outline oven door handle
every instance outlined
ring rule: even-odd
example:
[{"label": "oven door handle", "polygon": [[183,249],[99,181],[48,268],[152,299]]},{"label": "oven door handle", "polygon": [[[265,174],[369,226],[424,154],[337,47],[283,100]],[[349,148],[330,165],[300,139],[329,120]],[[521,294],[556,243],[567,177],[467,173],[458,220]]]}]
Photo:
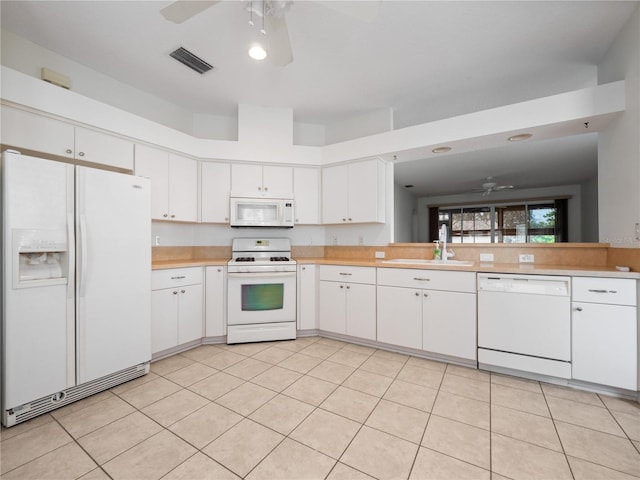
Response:
[{"label": "oven door handle", "polygon": [[227,276],[229,278],[242,278],[246,279],[253,278],[273,278],[290,277],[294,277],[298,274],[295,272],[263,272],[259,273],[228,273]]}]

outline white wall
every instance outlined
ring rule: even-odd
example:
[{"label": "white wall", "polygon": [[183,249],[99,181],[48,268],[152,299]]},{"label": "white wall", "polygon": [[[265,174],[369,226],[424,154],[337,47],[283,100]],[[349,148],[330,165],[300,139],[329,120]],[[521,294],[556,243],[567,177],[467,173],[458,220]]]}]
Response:
[{"label": "white wall", "polygon": [[638,6],[607,53],[605,59],[598,67],[598,82],[603,83],[624,79],[626,87],[626,109],[605,131],[600,132],[598,144],[599,240],[617,247],[640,247],[640,241],[636,237],[636,223],[640,221],[640,6]]},{"label": "white wall", "polygon": [[539,198],[544,199],[552,199],[558,196],[570,195],[571,197],[568,201],[568,226],[570,242],[580,242],[582,233],[581,194],[580,185],[567,185],[569,186],[548,187],[536,189],[526,189],[491,193],[491,197],[483,197],[478,194],[467,194],[440,196],[422,197],[417,199],[418,221],[418,242],[429,242],[428,207],[432,205],[450,205],[481,202],[492,203],[507,203],[512,201],[516,203],[525,199]]},{"label": "white wall", "polygon": [[41,67],[45,67],[67,76],[71,78],[71,90],[80,94],[154,121],[186,133],[191,133],[193,118],[190,112],[141,90],[137,89],[98,72],[16,35],[4,29],[0,32],[1,44],[1,64],[30,76],[40,78]]},{"label": "white wall", "polygon": [[394,184],[394,243],[408,243],[417,241],[417,198],[408,189],[401,185]]},{"label": "white wall", "polygon": [[393,110],[390,108],[383,108],[368,112],[354,116],[348,119],[331,123],[326,126],[326,144],[331,144],[385,132],[393,130]]}]

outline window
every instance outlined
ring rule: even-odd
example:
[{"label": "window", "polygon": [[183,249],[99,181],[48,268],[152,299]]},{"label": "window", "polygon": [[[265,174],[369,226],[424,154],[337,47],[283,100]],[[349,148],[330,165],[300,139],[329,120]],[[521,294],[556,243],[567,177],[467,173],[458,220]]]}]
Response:
[{"label": "window", "polygon": [[445,223],[449,229],[449,243],[551,243],[567,241],[566,220],[566,199],[510,205],[501,204],[463,207],[438,207],[430,209],[430,215],[437,213],[438,222],[437,226],[432,222],[435,232],[431,234],[432,240],[437,240],[439,227]]}]

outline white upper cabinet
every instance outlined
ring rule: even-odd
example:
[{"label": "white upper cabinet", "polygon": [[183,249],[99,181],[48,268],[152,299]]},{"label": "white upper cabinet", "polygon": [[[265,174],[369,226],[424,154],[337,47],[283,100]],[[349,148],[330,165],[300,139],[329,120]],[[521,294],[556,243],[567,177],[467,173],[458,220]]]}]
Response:
[{"label": "white upper cabinet", "polygon": [[135,175],[151,178],[151,213],[152,219],[192,222],[197,222],[198,182],[197,161],[143,145],[136,145]]},{"label": "white upper cabinet", "polygon": [[18,109],[2,106],[2,143],[6,145],[92,163],[96,163],[125,170],[133,170],[133,157],[134,149],[133,142],[97,131],[75,126],[64,122]]},{"label": "white upper cabinet", "polygon": [[229,200],[231,185],[231,168],[230,164],[207,162],[201,162],[200,182],[201,202],[200,200],[201,222],[208,223],[229,223]]},{"label": "white upper cabinet", "polygon": [[376,159],[342,165],[332,166],[323,168],[322,177],[322,218],[324,224],[365,223],[385,223],[385,167],[383,161]]},{"label": "white upper cabinet", "polygon": [[317,168],[294,167],[293,172],[294,204],[295,224],[320,224],[320,170]]},{"label": "white upper cabinet", "polygon": [[276,198],[293,198],[293,168],[286,166],[265,166],[253,164],[232,164],[231,169],[231,188],[232,196]]}]

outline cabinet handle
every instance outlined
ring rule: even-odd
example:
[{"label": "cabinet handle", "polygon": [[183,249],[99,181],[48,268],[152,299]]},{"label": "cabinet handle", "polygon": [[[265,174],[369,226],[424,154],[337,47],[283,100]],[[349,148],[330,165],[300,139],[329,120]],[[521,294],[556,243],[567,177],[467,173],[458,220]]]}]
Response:
[{"label": "cabinet handle", "polygon": [[350,289],[350,286],[348,285],[347,284],[346,289]]},{"label": "cabinet handle", "polygon": [[346,218],[343,218],[342,221],[345,222],[346,222]]},{"label": "cabinet handle", "polygon": [[352,221],[352,218],[350,217],[349,216],[348,221]]},{"label": "cabinet handle", "polygon": [[583,311],[583,308],[581,307],[576,307],[576,308],[575,310],[579,312]]},{"label": "cabinet handle", "polygon": [[426,293],[423,294],[424,297],[428,297],[428,294]]},{"label": "cabinet handle", "polygon": [[170,218],[175,218],[175,214],[171,214],[173,215],[170,215]]},{"label": "cabinet handle", "polygon": [[267,191],[268,189],[268,187],[264,187],[264,191]]},{"label": "cabinet handle", "polygon": [[187,292],[183,289],[181,291],[181,293],[185,294],[183,293]]},{"label": "cabinet handle", "polygon": [[258,187],[258,190],[260,191],[263,189],[260,187]]},{"label": "cabinet handle", "polygon": [[187,277],[185,276],[175,276],[171,277],[172,280],[183,279]]},{"label": "cabinet handle", "polygon": [[353,274],[351,273],[340,272],[339,275],[344,276],[350,276]]},{"label": "cabinet handle", "polygon": [[175,295],[179,294],[178,293],[178,291],[173,291],[172,293]]},{"label": "cabinet handle", "polygon": [[66,152],[67,154],[71,154],[72,152],[72,150],[71,149],[67,149]]},{"label": "cabinet handle", "polygon": [[226,221],[229,221],[229,218],[227,217],[226,216],[224,220]]},{"label": "cabinet handle", "polygon": [[344,285],[340,285],[340,288],[343,289],[344,287]]},{"label": "cabinet handle", "polygon": [[85,155],[84,152],[80,152],[79,151],[78,156],[83,157]]},{"label": "cabinet handle", "polygon": [[419,296],[421,294],[419,292],[415,292],[415,296]]},{"label": "cabinet handle", "polygon": [[603,289],[590,289],[587,291],[594,293],[607,293],[607,290]]},{"label": "cabinet handle", "polygon": [[222,272],[222,269],[220,268],[217,269],[218,272]]},{"label": "cabinet handle", "polygon": [[301,267],[301,270],[306,270],[306,267],[302,266],[304,267]]},{"label": "cabinet handle", "polygon": [[162,217],[167,218],[168,216],[168,214],[166,213],[162,215],[164,216]]},{"label": "cabinet handle", "polygon": [[430,278],[414,277],[413,279],[417,281],[430,281]]}]

